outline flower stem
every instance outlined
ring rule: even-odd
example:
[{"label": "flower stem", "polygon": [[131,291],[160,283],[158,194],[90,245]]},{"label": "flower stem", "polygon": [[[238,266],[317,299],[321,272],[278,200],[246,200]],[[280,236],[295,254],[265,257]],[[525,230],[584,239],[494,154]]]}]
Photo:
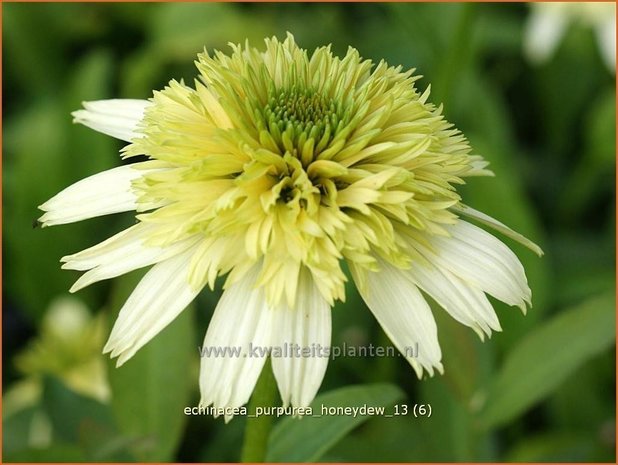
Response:
[{"label": "flower stem", "polygon": [[[268,440],[273,421],[272,415],[265,415],[258,417],[248,417],[247,420],[241,454],[241,462],[264,462],[266,455]],[[248,411],[249,414],[255,414],[256,407],[269,407],[275,405],[277,394],[276,384],[269,359],[268,359],[263,368],[250,401]]]}]

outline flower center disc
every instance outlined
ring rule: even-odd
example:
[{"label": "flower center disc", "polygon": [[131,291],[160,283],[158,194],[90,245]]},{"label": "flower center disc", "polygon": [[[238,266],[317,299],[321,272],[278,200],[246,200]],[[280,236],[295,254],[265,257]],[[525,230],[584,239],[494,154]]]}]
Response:
[{"label": "flower center disc", "polygon": [[342,106],[331,98],[309,89],[305,90],[293,89],[273,92],[263,110],[263,115],[268,131],[282,152],[288,151],[297,158],[303,150],[307,142],[311,143],[313,155],[327,147],[343,124],[346,118],[342,111]]}]

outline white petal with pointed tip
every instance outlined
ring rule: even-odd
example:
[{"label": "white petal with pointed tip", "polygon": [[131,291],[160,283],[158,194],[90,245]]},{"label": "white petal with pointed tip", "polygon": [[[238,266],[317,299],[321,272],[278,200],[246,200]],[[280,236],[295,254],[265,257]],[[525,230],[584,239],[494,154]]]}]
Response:
[{"label": "white petal with pointed tip", "polygon": [[[412,366],[420,379],[425,368],[432,377],[434,368],[443,373],[443,368],[441,362],[441,351],[438,341],[436,323],[429,307],[421,293],[404,270],[399,269],[379,259],[380,272],[368,272],[366,285],[361,294],[364,300],[392,342]],[[418,343],[418,358],[414,353],[414,349]]]},{"label": "white petal with pointed tip", "polygon": [[153,224],[139,223],[97,245],[71,256],[64,257],[60,260],[65,262],[62,267],[63,269],[90,270],[81,276],[69,291],[75,292],[93,283],[121,275],[140,268],[148,266],[178,255],[196,243],[197,238],[192,237],[165,247],[146,246],[145,241],[149,236],[149,232],[154,229]]},{"label": "white petal with pointed tip", "polygon": [[431,250],[420,244],[416,244],[417,249],[431,262],[448,270],[469,284],[478,288],[509,305],[516,305],[526,312],[526,304],[530,304],[531,298],[531,292],[528,286],[523,266],[513,252],[504,244],[495,237],[481,229],[464,221],[458,221],[455,225],[444,226],[452,237],[444,237],[436,236],[428,237],[428,242],[433,246]]},{"label": "white petal with pointed tip", "polygon": [[191,288],[188,281],[188,270],[192,255],[196,252],[194,246],[182,253],[159,263],[153,266],[136,287],[120,311],[104,350],[105,353],[110,352],[112,357],[119,356],[118,367],[124,363],[180,314],[201,290]]},{"label": "white petal with pointed tip", "polygon": [[128,142],[135,138],[141,136],[136,131],[138,124],[142,119],[146,108],[152,103],[147,100],[129,99],[111,99],[97,101],[83,102],[84,109],[73,112],[74,122],[82,124],[97,131]]},{"label": "white petal with pointed tip", "polygon": [[135,210],[137,205],[137,198],[131,187],[131,182],[149,171],[137,169],[129,165],[104,171],[81,180],[66,188],[38,208],[46,212],[39,220],[44,226],[69,223],[109,214]]},{"label": "white petal with pointed tip", "polygon": [[62,257],[60,261],[63,262],[62,268],[82,271],[94,268],[104,263],[112,262],[120,258],[137,243],[141,243],[155,227],[148,223],[140,222],[93,246],[73,254]]},{"label": "white petal with pointed tip", "polygon": [[497,231],[518,242],[534,252],[539,256],[543,255],[542,249],[537,245],[521,234],[513,230],[504,224],[490,216],[484,213],[462,204],[457,207],[452,207],[452,210],[460,214],[464,215],[492,228]]},{"label": "white petal with pointed tip", "polygon": [[[225,290],[216,307],[203,342],[200,372],[201,405],[206,407],[213,404],[215,408],[235,408],[244,405],[249,399],[268,355],[260,352],[250,353],[250,346],[261,349],[269,348],[272,342],[272,324],[275,311],[268,306],[262,288],[254,289],[259,272],[259,265],[253,268],[241,279]],[[234,349],[239,348],[243,351],[239,354],[226,351],[222,352],[211,352],[209,357],[204,351],[209,348],[214,349]]]},{"label": "white petal with pointed tip", "polygon": [[494,310],[483,291],[455,275],[446,269],[436,267],[431,261],[425,263],[415,263],[408,272],[416,284],[429,295],[457,321],[474,329],[483,340],[484,334],[491,335],[491,331],[501,331],[500,324]]},{"label": "white petal with pointed tip", "polygon": [[[328,357],[324,356],[325,352],[319,353],[317,347],[325,348],[330,347],[331,335],[331,307],[318,290],[308,272],[304,269],[300,275],[296,304],[294,308],[289,308],[286,304],[276,309],[273,333],[273,347],[289,347],[295,345],[300,348],[301,353],[300,357],[289,351],[284,352],[282,357],[271,356],[274,374],[280,391],[284,406],[307,407],[315,396],[322,382],[328,363]],[[309,351],[308,356],[302,356],[302,351],[305,347]]]}]

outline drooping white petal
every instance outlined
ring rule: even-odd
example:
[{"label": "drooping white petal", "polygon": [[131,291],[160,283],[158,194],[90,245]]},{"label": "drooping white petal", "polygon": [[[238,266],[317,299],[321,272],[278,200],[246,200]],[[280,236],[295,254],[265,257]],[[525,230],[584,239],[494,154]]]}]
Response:
[{"label": "drooping white petal", "polygon": [[112,357],[120,356],[116,365],[120,366],[133,356],[137,351],[177,317],[180,312],[193,300],[200,290],[191,288],[188,281],[188,269],[191,258],[195,250],[195,246],[173,257],[154,265],[142,279],[121,309],[103,353],[111,352]]},{"label": "drooping white petal", "polygon": [[147,100],[127,99],[113,99],[109,100],[101,100],[97,101],[83,102],[84,109],[73,112],[74,122],[82,124],[97,131],[128,142],[140,135],[136,131],[138,123],[142,120],[145,109],[152,103]]},{"label": "drooping white petal", "polygon": [[377,272],[369,272],[364,288],[360,288],[362,297],[392,342],[412,366],[420,379],[425,368],[432,377],[434,368],[442,373],[443,369],[441,362],[441,351],[438,341],[436,324],[430,309],[425,299],[405,271],[380,260],[379,263],[381,271]]},{"label": "drooping white petal", "polygon": [[156,226],[145,223],[139,223],[90,248],[76,254],[62,258],[63,264],[62,269],[85,270],[90,270],[81,276],[71,288],[69,292],[75,292],[95,282],[121,275],[140,268],[154,264],[179,254],[196,243],[196,238],[190,238],[165,247],[155,247],[146,245],[145,241]]},{"label": "drooping white petal", "polygon": [[38,208],[46,212],[39,220],[44,226],[70,223],[99,216],[127,211],[135,210],[137,205],[137,198],[131,187],[131,182],[145,174],[146,170],[137,169],[131,165],[126,165],[101,172],[76,182],[59,193],[43,204]]},{"label": "drooping white petal", "polygon": [[449,270],[435,266],[430,260],[422,263],[415,263],[408,271],[411,277],[418,286],[429,295],[455,319],[461,323],[474,329],[482,339],[484,334],[491,335],[491,330],[501,331],[500,324],[493,308],[482,290],[474,286],[450,272]]},{"label": "drooping white petal", "polygon": [[482,224],[486,225],[518,242],[531,250],[539,256],[544,254],[540,247],[521,234],[513,230],[499,221],[484,213],[462,204],[457,207],[451,207],[455,212],[476,220]]},{"label": "drooping white petal", "polygon": [[524,51],[529,60],[535,63],[540,63],[549,59],[553,54],[565,32],[569,19],[562,5],[556,4],[540,3],[538,4],[532,4],[532,11],[525,28],[523,41]]},{"label": "drooping white petal", "polygon": [[[271,357],[272,365],[284,406],[307,407],[315,396],[320,386],[328,364],[325,348],[330,347],[331,333],[331,308],[317,288],[308,272],[304,269],[300,276],[295,307],[291,308],[284,304],[275,310],[273,329],[273,353]],[[290,351],[290,347],[298,347],[300,354]],[[276,356],[276,348],[282,348],[281,357]],[[307,352],[304,356],[302,350]]]},{"label": "drooping white petal", "polygon": [[207,331],[202,348],[200,374],[201,405],[206,407],[213,404],[215,408],[238,408],[248,401],[266,360],[272,339],[272,326],[274,311],[267,305],[262,288],[254,289],[260,266],[256,266],[241,279],[225,290],[216,307]]},{"label": "drooping white petal", "polygon": [[423,244],[416,244],[417,249],[430,261],[440,267],[448,270],[469,284],[478,288],[509,305],[516,305],[526,312],[526,304],[530,304],[531,298],[531,292],[528,286],[523,266],[513,252],[504,244],[492,235],[477,227],[464,221],[458,221],[455,225],[444,226],[452,237],[431,236],[428,240],[432,247],[427,249]]}]

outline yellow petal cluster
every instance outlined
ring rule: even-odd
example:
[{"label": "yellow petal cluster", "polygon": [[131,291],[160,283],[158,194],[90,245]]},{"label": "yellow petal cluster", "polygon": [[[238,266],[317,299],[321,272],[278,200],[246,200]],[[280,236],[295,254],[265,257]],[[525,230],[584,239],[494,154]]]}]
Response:
[{"label": "yellow petal cluster", "polygon": [[158,225],[149,241],[154,245],[167,245],[197,234],[202,239],[191,264],[190,281],[195,288],[214,283],[217,277],[228,273],[226,287],[236,281],[257,263],[262,263],[257,285],[263,287],[271,306],[285,300],[291,307],[296,301],[300,270],[308,270],[322,295],[331,303],[345,298],[343,260],[357,276],[378,268],[379,259],[401,267],[410,267],[416,257],[409,241],[420,240],[428,234],[447,235],[443,225],[455,223],[458,217],[448,209],[459,206],[460,198],[454,187],[466,176],[489,174],[481,157],[471,155],[466,138],[442,117],[441,109],[428,102],[429,89],[421,93],[414,86],[419,77],[382,61],[375,66],[351,47],[343,58],[333,56],[330,47],[322,47],[309,54],[289,36],[282,42],[267,38],[264,52],[246,45],[232,45],[232,55],[202,53],[196,63],[200,75],[193,87],[174,81],[154,96],[137,131],[142,135],[125,148],[124,156],[148,155],[150,161],[142,164],[152,169],[134,184],[142,210],[138,220]]}]

